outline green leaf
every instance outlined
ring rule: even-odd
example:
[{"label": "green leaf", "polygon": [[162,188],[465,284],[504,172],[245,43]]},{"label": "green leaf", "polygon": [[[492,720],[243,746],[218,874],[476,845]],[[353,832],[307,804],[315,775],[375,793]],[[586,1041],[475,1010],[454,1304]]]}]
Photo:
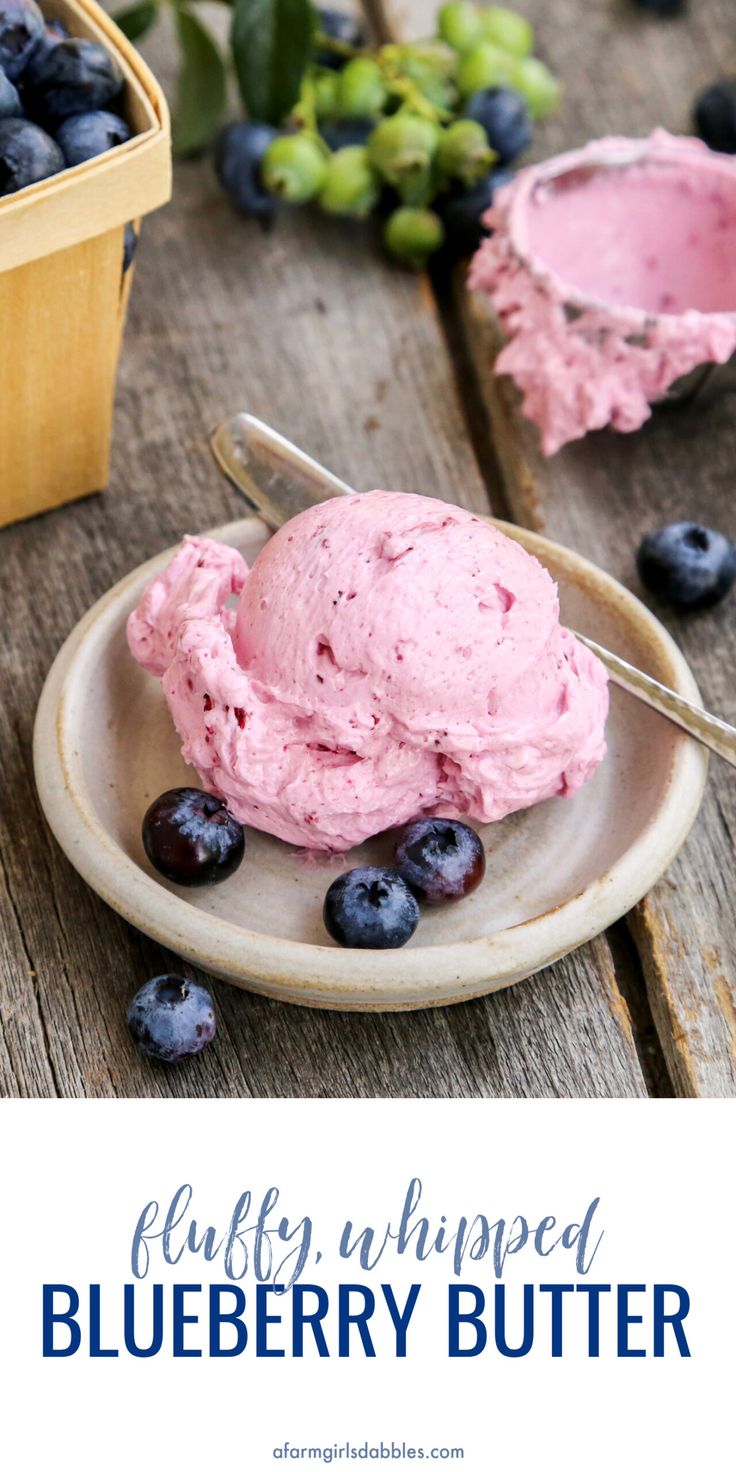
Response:
[{"label": "green leaf", "polygon": [[302,78],[310,56],[316,25],[316,14],[310,0],[235,0],[231,38],[232,50],[241,97],[251,118],[276,125],[286,117],[298,99]]},{"label": "green leaf", "polygon": [[175,11],[176,24],[182,56],[173,111],[173,144],[176,155],[191,154],[202,149],[210,142],[222,115],[226,97],[226,74],[224,60],[218,47],[209,32],[193,12],[178,4]]},{"label": "green leaf", "polygon": [[131,42],[135,42],[143,37],[152,26],[157,17],[158,11],[158,6],[155,0],[141,0],[141,2],[124,8],[113,14],[112,18],[123,33]]}]

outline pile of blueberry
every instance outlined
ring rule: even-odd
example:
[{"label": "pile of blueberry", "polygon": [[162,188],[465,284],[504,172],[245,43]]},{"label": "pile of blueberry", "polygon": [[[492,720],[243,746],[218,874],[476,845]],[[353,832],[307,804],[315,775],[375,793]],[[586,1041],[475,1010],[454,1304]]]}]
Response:
[{"label": "pile of blueberry", "polygon": [[328,214],[362,219],[375,212],[382,216],[384,242],[391,255],[412,266],[421,266],[439,249],[455,260],[472,253],[482,238],[482,218],[499,186],[510,179],[509,165],[530,144],[533,121],[557,107],[561,87],[542,61],[532,55],[533,29],[527,20],[507,7],[451,0],[439,10],[437,35],[426,41],[368,49],[359,22],[339,11],[319,8],[316,50],[302,82],[300,99],[285,129],[280,131],[257,121],[234,122],[219,135],[215,171],[238,211],[268,224],[281,200],[299,205],[313,201]]},{"label": "pile of blueberry", "polygon": [[[353,948],[388,949],[401,947],[412,937],[419,921],[420,903],[435,906],[462,899],[479,885],[485,873],[485,853],[478,835],[466,825],[451,819],[423,818],[409,824],[400,834],[394,850],[394,867],[357,867],[339,876],[329,887],[324,904],[325,929],[341,945]],[[165,792],[150,805],[142,824],[143,846],[152,865],[168,879],[180,885],[197,886],[220,882],[235,873],[245,853],[245,831],[220,800],[197,788],[178,788]],[[212,995],[199,983],[171,974],[151,978],[136,994],[128,1010],[128,1025],[133,1040],[145,1055],[168,1064],[197,1054],[214,1037],[216,1024]]]},{"label": "pile of blueberry", "polygon": [[[437,906],[464,897],[477,887],[485,872],[485,857],[481,840],[469,826],[450,819],[421,818],[405,827],[395,847],[394,868],[356,868],[338,877],[328,889],[324,909],[325,926],[332,937],[345,946],[384,949],[403,945],[415,931],[419,916],[418,901]],[[152,802],[141,824],[144,849],[152,865],[171,882],[190,887],[217,883],[229,877],[238,869],[245,852],[245,830],[220,799],[199,789],[186,787],[166,791]]]},{"label": "pile of blueberry", "polygon": [[458,820],[430,817],[415,820],[403,830],[394,848],[394,867],[367,867],[350,869],[331,884],[325,898],[323,917],[328,932],[340,945],[353,948],[391,949],[403,946],[416,931],[420,915],[420,902],[435,907],[459,900],[474,891],[484,877],[486,864],[483,844],[475,831]]},{"label": "pile of blueberry", "polygon": [[46,20],[35,0],[0,0],[0,196],[6,196],[94,157],[128,140],[131,131],[114,109],[120,104],[124,77],[115,59],[101,46],[89,40],[73,38],[59,20]]}]

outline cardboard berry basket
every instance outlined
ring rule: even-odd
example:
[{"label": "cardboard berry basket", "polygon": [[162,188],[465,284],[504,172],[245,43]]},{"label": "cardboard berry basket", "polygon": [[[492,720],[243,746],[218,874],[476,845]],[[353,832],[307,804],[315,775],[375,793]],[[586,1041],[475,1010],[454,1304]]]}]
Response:
[{"label": "cardboard berry basket", "polygon": [[167,202],[172,189],[169,110],[154,78],[136,51],[93,0],[40,0],[45,16],[63,20],[73,35],[100,42],[117,60],[126,78],[122,109],[133,134],[128,142],[100,156],[0,200],[0,526],[104,488],[107,479],[116,370],[133,269],[122,274],[124,226]]}]

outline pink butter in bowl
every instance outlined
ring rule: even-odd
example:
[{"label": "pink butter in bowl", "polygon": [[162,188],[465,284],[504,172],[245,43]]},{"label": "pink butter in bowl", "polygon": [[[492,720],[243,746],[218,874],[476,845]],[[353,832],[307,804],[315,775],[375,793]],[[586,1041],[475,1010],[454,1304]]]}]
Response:
[{"label": "pink butter in bowl", "polygon": [[512,376],[522,393],[524,413],[539,426],[543,452],[550,456],[566,443],[605,426],[628,432],[638,429],[650,415],[652,403],[678,394],[685,380],[695,388],[710,365],[727,363],[736,348],[736,159],[711,152],[702,142],[657,131],[648,139],[606,138],[523,171],[500,192],[484,221],[492,231],[470,264],[469,285],[491,300],[507,339],[496,363],[496,372]]}]

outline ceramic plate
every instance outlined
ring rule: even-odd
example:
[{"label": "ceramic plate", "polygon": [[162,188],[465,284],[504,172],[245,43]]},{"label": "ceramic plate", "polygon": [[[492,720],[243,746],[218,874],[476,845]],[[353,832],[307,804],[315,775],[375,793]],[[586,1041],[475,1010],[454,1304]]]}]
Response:
[{"label": "ceramic plate", "polygon": [[[339,859],[310,859],[272,837],[249,831],[246,859],[233,878],[214,888],[186,892],[157,877],[145,858],[140,836],[141,815],[161,790],[198,781],[183,760],[159,684],[128,655],[125,622],[148,582],[169,560],[171,549],[130,574],[89,610],[60,651],[41,695],[34,736],[35,773],[40,798],[51,828],[73,865],[105,901],[145,933],[207,971],[285,1001],[360,1010],[417,1008],[467,999],[519,981],[599,933],[642,897],[666,868],[684,840],[699,808],[707,767],[704,750],[633,698],[612,688],[607,757],[594,777],[573,800],[556,798],[482,829],[489,865],[482,887],[455,907],[425,911],[411,943],[399,951],[344,950],[331,943],[321,923],[322,902],[327,885],[345,867],[388,860],[388,840],[377,839]],[[585,560],[537,535],[500,523],[501,528],[539,558],[559,584],[563,620],[644,669],[691,700],[700,701],[692,674],[667,632],[633,595]],[[253,560],[269,534],[259,519],[248,517],[211,533]]]}]

